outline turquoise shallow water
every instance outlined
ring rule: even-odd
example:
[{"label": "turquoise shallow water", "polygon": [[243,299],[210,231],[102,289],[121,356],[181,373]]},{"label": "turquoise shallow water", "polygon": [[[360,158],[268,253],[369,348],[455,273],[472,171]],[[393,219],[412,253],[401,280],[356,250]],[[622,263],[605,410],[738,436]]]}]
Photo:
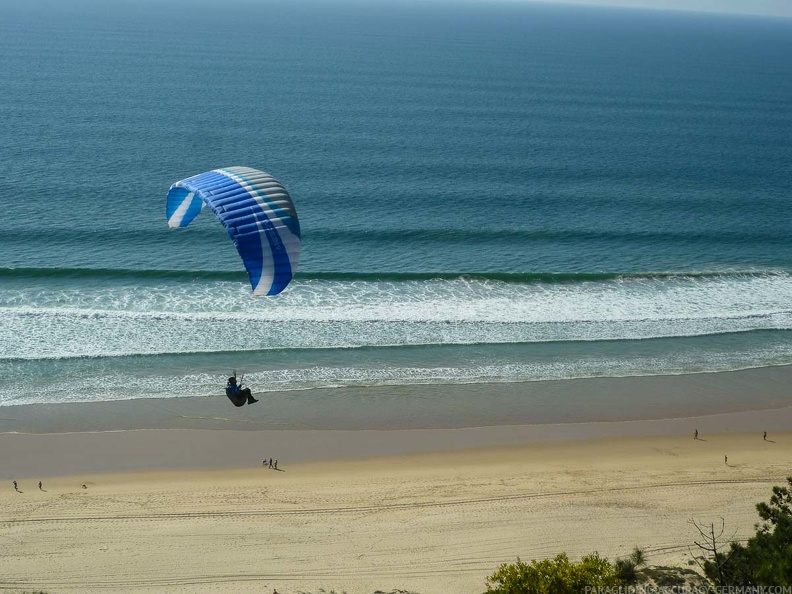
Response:
[{"label": "turquoise shallow water", "polygon": [[[108,7],[97,4],[32,2],[0,8],[0,157],[0,201],[5,215],[0,221],[0,404],[215,395],[224,375],[237,368],[258,391],[303,390],[317,387],[502,382],[719,371],[792,364],[792,180],[792,23],[788,20],[532,5],[295,3],[240,3],[229,8],[174,3]],[[304,254],[294,283],[277,298],[252,299],[238,258],[222,227],[206,213],[187,230],[169,230],[164,221],[164,197],[171,182],[210,168],[240,164],[268,170],[290,190],[301,218]]]}]

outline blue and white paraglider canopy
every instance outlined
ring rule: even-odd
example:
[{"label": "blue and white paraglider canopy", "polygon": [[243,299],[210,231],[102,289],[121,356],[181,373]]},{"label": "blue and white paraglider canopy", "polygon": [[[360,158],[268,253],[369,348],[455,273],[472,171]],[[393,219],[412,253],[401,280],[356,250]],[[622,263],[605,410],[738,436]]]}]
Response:
[{"label": "blue and white paraglider canopy", "polygon": [[291,198],[281,184],[267,173],[247,167],[235,166],[203,173],[174,183],[168,192],[166,210],[169,227],[186,227],[198,215],[205,204],[211,209],[225,227],[236,247],[248,273],[254,295],[274,295],[283,291],[295,274],[300,255],[301,239],[299,221]]}]

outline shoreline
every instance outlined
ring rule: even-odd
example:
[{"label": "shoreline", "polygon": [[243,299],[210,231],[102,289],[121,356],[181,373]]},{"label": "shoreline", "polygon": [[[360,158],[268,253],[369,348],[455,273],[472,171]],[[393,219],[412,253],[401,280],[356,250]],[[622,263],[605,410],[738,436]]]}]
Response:
[{"label": "shoreline", "polygon": [[[304,408],[304,402],[286,398],[280,410],[269,400],[236,409],[224,397],[155,399],[90,403],[24,405],[0,408],[0,450],[6,453],[0,460],[0,477],[50,476],[87,473],[245,468],[260,465],[262,459],[272,457],[290,463],[412,455],[423,453],[460,451],[625,438],[685,436],[714,434],[780,432],[792,429],[792,409],[787,386],[792,384],[792,366],[724,373],[557,381],[526,384],[483,384],[456,386],[412,386],[407,389],[336,389],[312,396],[324,403],[322,408]],[[637,410],[627,406],[601,407],[610,400],[618,404],[654,398],[670,400],[679,416],[660,418],[628,418]],[[358,399],[358,416],[339,426],[339,413],[332,419],[319,418],[341,398]],[[469,424],[433,422],[455,405],[466,413]],[[387,415],[394,405],[407,402],[414,408],[394,422]],[[420,423],[413,415],[429,410],[430,422]],[[719,404],[713,414],[690,414],[713,406],[713,399]],[[581,409],[570,408],[570,401],[586,403]],[[768,401],[785,406],[759,408]],[[510,414],[497,409],[503,403]],[[546,416],[546,409],[560,409]],[[640,408],[645,414],[658,411]]]},{"label": "shoreline", "polygon": [[792,365],[734,371],[662,376],[637,376],[508,383],[438,384],[332,388],[283,392],[253,392],[261,401],[253,406],[233,408],[219,389],[214,397],[181,396],[81,403],[7,405],[0,407],[0,433],[49,433],[149,429],[316,430],[372,430],[451,429],[521,425],[549,425],[666,420],[779,409],[792,406]]}]

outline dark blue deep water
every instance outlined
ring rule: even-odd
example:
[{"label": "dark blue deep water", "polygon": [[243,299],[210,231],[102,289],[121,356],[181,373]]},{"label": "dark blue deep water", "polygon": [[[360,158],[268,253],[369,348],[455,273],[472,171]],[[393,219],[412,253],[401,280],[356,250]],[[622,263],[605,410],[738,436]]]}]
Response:
[{"label": "dark blue deep water", "polygon": [[[506,382],[582,377],[675,374],[792,364],[792,20],[524,4],[370,2],[103,3],[31,1],[0,6],[0,404],[217,394],[222,377],[237,367],[259,391],[341,386]],[[270,172],[290,190],[300,216],[304,242],[299,273],[286,292],[274,298],[253,298],[232,243],[208,210],[187,230],[169,230],[163,203],[170,183],[212,168],[243,164]]]}]

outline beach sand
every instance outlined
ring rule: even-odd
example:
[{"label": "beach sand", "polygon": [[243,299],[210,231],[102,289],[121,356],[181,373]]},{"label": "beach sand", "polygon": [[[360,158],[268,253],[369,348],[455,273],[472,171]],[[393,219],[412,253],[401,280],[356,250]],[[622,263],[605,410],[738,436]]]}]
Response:
[{"label": "beach sand", "polygon": [[[0,433],[0,571],[0,589],[54,592],[277,592],[284,593],[331,591],[362,594],[399,589],[424,594],[471,594],[485,591],[485,580],[501,563],[551,557],[564,550],[574,559],[596,550],[612,559],[629,554],[634,546],[644,547],[650,564],[689,566],[697,533],[690,521],[726,523],[727,535],[742,539],[749,537],[758,518],[754,508],[792,473],[792,408],[763,411],[741,411],[695,418],[440,429],[359,430],[257,430],[144,428],[94,431]],[[2,415],[22,427],[35,413],[10,406]],[[262,466],[264,457],[279,459],[279,471]],[[146,409],[146,403],[117,405]]]}]

